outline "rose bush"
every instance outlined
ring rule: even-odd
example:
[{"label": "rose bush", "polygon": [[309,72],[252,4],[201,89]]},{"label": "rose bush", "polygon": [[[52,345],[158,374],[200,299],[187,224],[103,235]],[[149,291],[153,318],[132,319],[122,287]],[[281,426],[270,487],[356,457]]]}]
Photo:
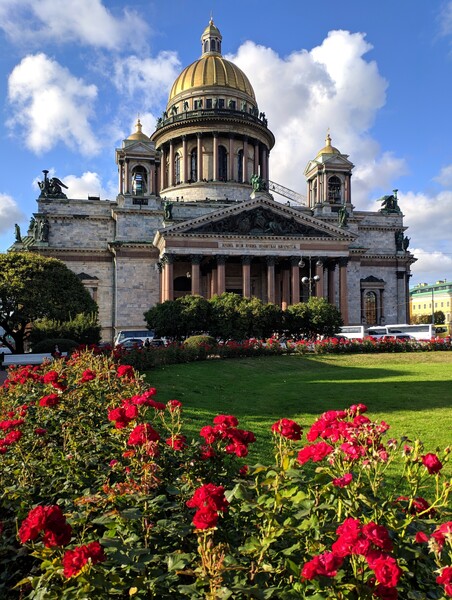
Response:
[{"label": "rose bush", "polygon": [[434,599],[452,597],[452,517],[450,505],[451,483],[444,474],[450,450],[424,449],[420,441],[386,439],[390,425],[369,419],[364,403],[322,414],[308,429],[283,415],[272,427],[275,453],[274,465],[245,466],[243,460],[255,438],[252,432],[240,428],[235,415],[219,415],[201,428],[197,440],[188,440],[183,432],[183,405],[177,400],[158,402],[156,389],[148,386],[132,365],[118,365],[112,357],[87,350],[43,366],[12,368],[0,392],[0,565],[0,597],[60,600],[120,598],[215,598]]}]

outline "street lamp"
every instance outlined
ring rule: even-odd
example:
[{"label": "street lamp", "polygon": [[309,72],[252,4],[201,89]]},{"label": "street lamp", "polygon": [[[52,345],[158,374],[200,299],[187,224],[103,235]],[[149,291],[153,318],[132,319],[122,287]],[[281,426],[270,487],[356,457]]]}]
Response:
[{"label": "street lamp", "polygon": [[[314,284],[320,281],[320,276],[316,275],[312,276],[312,267],[311,256],[309,256],[308,261],[309,277],[302,277],[301,282],[308,287],[309,299],[312,295],[312,288]],[[302,258],[297,265],[301,268],[306,266]],[[316,265],[321,265],[321,261],[317,261]]]}]

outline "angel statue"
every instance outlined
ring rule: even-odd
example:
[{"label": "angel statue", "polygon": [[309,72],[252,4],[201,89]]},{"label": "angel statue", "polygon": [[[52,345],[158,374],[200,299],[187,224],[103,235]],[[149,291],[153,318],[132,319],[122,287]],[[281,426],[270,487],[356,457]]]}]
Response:
[{"label": "angel statue", "polygon": [[67,198],[67,196],[63,193],[62,188],[68,189],[66,185],[60,180],[56,177],[53,177],[49,180],[47,176],[49,172],[48,170],[43,170],[44,176],[44,180],[38,183],[41,191],[39,198]]}]

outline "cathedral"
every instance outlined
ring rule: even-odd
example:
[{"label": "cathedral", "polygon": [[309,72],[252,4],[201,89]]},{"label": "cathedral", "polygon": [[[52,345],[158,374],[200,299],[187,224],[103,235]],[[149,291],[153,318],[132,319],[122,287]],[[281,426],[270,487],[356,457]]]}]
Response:
[{"label": "cathedral", "polygon": [[110,342],[120,329],[144,328],[144,312],[157,303],[197,293],[207,298],[227,291],[275,303],[284,308],[306,300],[312,295],[323,297],[340,309],[345,324],[367,325],[409,322],[409,289],[410,265],[416,260],[410,252],[396,192],[383,198],[380,211],[354,211],[351,178],[354,166],[348,156],[334,146],[329,133],[322,148],[305,168],[306,190],[305,196],[270,180],[270,153],[276,141],[246,73],[222,56],[222,35],[211,19],[201,37],[201,57],[183,70],[173,84],[165,110],[150,137],[143,130],[139,119],[135,130],[115,152],[118,175],[118,194],[114,201],[92,196],[83,199],[67,197],[64,183],[45,171],[37,206],[26,235],[18,235],[10,251],[31,251],[60,259],[77,274],[98,304],[103,339]]}]

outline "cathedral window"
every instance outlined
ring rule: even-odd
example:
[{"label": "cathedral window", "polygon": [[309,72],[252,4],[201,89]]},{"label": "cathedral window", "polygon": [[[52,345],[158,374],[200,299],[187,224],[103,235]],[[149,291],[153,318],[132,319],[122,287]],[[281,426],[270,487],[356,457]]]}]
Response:
[{"label": "cathedral window", "polygon": [[141,195],[146,194],[147,190],[147,176],[146,169],[142,166],[136,166],[132,171],[132,190],[134,195]]},{"label": "cathedral window", "polygon": [[365,295],[364,300],[364,314],[366,321],[367,325],[373,325],[377,324],[377,297],[376,293],[372,291],[368,291]]},{"label": "cathedral window", "polygon": [[331,176],[328,181],[328,201],[334,203],[340,203],[341,199],[341,180],[336,176]]},{"label": "cathedral window", "polygon": [[212,109],[212,99],[206,99],[206,109]]},{"label": "cathedral window", "polygon": [[239,150],[237,156],[237,174],[238,172],[237,178],[238,182],[242,183],[243,181],[243,150]]},{"label": "cathedral window", "polygon": [[197,180],[197,148],[193,149],[190,155],[190,182],[196,182]]},{"label": "cathedral window", "polygon": [[181,181],[181,158],[179,154],[176,154],[175,159],[175,163],[174,168],[175,166],[174,174],[175,172],[175,181],[178,185]]},{"label": "cathedral window", "polygon": [[218,108],[223,109],[225,106],[225,100],[223,99],[219,99],[218,102]]},{"label": "cathedral window", "polygon": [[220,145],[218,149],[218,176],[220,181],[227,181],[227,152],[224,146]]},{"label": "cathedral window", "polygon": [[216,41],[212,39],[211,42],[211,51],[216,51]]}]

